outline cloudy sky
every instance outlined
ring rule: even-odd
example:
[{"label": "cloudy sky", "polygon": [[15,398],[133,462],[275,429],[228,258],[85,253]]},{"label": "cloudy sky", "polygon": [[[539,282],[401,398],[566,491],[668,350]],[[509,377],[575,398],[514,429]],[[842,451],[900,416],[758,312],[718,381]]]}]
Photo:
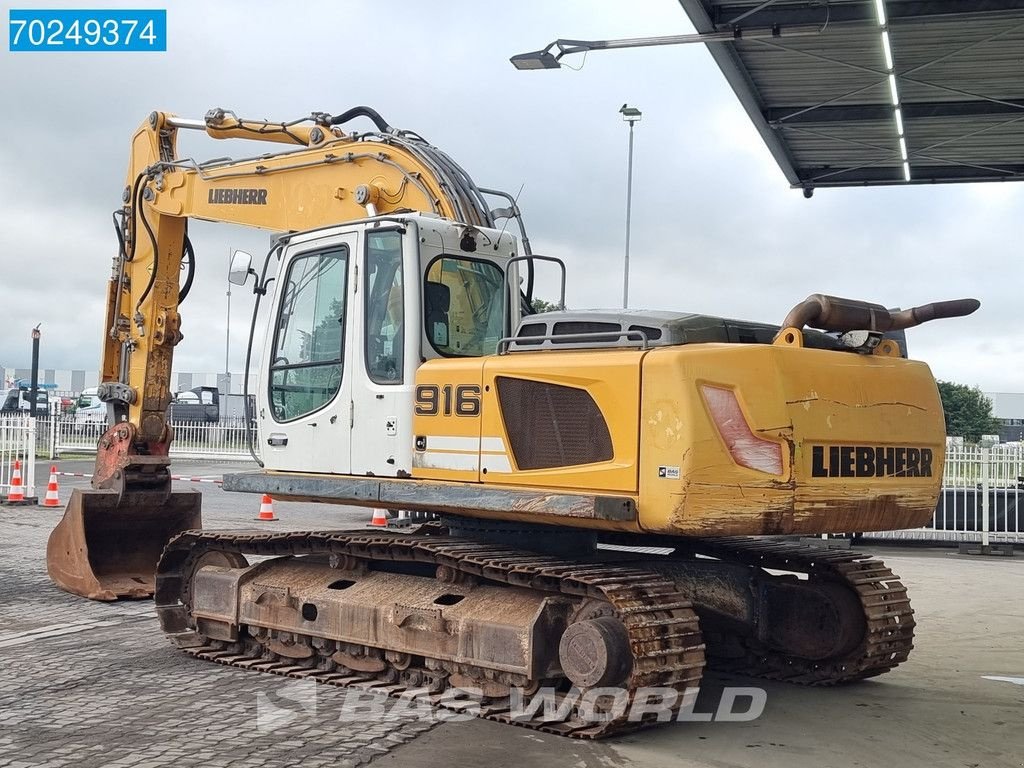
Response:
[{"label": "cloudy sky", "polygon": [[[994,391],[1024,391],[1024,349],[1019,264],[1024,184],[821,190],[810,200],[790,188],[708,54],[700,45],[592,53],[581,70],[518,72],[508,63],[509,55],[542,47],[557,37],[600,38],[673,34],[693,31],[676,0],[617,2],[322,2],[219,2],[156,3],[168,9],[168,51],[164,54],[36,54],[0,52],[0,87],[4,133],[0,146],[0,249],[4,256],[0,366],[23,367],[30,362],[30,328],[43,323],[43,367],[97,369],[105,287],[115,246],[109,213],[120,204],[130,134],[153,108],[199,119],[211,106],[227,107],[246,117],[286,120],[319,110],[337,113],[357,104],[373,106],[397,127],[415,130],[455,157],[481,185],[518,191],[535,251],[564,257],[569,267],[568,305],[575,307],[616,306],[621,296],[627,130],[616,110],[626,101],[644,110],[636,130],[631,305],[779,322],[793,304],[815,291],[903,306],[973,295],[984,305],[972,318],[937,322],[909,332],[911,355],[929,362],[937,376]],[[264,253],[267,232],[198,222],[190,231],[198,254],[197,286],[182,309],[185,340],[176,351],[176,371],[219,371],[224,369],[225,275],[231,247]],[[234,289],[231,370],[241,370],[252,296]],[[248,150],[181,131],[179,153],[202,159]]]}]

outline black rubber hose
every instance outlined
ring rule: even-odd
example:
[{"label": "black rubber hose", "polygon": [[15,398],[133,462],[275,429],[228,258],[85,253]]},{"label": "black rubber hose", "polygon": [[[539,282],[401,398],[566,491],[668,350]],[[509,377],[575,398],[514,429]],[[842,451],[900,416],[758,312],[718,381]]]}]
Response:
[{"label": "black rubber hose", "polygon": [[123,217],[125,212],[121,209],[113,211],[112,218],[119,247],[119,257],[123,259],[127,259],[127,254],[125,248],[125,242],[121,224],[118,219],[119,215]]},{"label": "black rubber hose", "polygon": [[535,272],[534,265],[532,260],[527,260],[527,279],[526,290],[524,296],[526,305],[530,307],[530,312],[533,313],[532,304],[534,296],[534,290]]},{"label": "black rubber hose", "polygon": [[339,125],[360,116],[369,118],[375,125],[379,131],[386,133],[392,133],[395,131],[380,114],[375,110],[369,107],[363,106],[356,106],[338,115],[331,117],[328,125]]},{"label": "black rubber hose", "polygon": [[188,270],[185,282],[179,291],[178,302],[180,305],[189,294],[192,286],[195,274],[195,254],[193,246],[188,236],[186,228],[183,249],[183,257],[188,256]]},{"label": "black rubber hose", "polygon": [[[136,311],[138,311],[142,304],[148,296],[154,284],[159,265],[159,251],[156,237],[148,221],[145,216],[142,206],[144,190],[140,186],[138,196],[136,200],[137,211],[136,215],[142,222],[150,238],[153,251],[153,264],[147,285],[136,305]],[[133,258],[134,256],[134,247],[138,237],[133,237]]]},{"label": "black rubber hose", "polygon": [[131,247],[126,257],[126,261],[130,262],[134,260],[136,245],[138,240],[137,235],[136,217],[140,215],[140,211],[137,204],[140,186],[145,176],[143,172],[137,176],[133,185],[130,198],[133,216],[131,226]]}]

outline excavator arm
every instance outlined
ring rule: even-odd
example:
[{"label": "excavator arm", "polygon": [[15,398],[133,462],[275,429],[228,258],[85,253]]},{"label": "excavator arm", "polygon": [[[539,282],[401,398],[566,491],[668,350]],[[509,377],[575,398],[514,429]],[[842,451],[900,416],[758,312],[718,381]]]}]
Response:
[{"label": "excavator arm", "polygon": [[[373,109],[358,107],[336,116],[318,112],[306,119],[284,123],[240,119],[228,110],[212,109],[202,121],[185,119],[153,111],[132,137],[128,171],[120,208],[115,213],[119,245],[108,286],[99,396],[110,406],[110,427],[99,440],[92,491],[75,491],[63,520],[50,536],[47,565],[52,579],[67,591],[98,599],[150,596],[156,561],[165,543],[182,530],[201,527],[200,494],[171,492],[169,448],[174,436],[167,418],[174,347],[184,338],[179,308],[191,284],[191,274],[181,286],[182,265],[195,268],[186,225],[191,218],[293,232],[404,211],[429,212],[473,227],[494,224],[483,193],[452,159],[414,133],[392,129]],[[203,130],[214,139],[241,139],[289,145],[285,150],[237,160],[223,158],[201,163],[177,156],[177,137],[180,130]],[[344,133],[338,126],[356,117],[370,118],[378,130],[368,133]]]}]

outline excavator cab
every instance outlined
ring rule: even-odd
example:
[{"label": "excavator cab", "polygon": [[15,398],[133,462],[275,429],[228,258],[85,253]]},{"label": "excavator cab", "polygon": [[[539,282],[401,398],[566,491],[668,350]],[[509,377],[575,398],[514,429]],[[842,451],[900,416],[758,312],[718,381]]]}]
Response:
[{"label": "excavator cab", "polygon": [[447,358],[472,358],[493,354],[520,316],[515,264],[508,265],[518,246],[509,233],[413,214],[389,221],[353,224],[290,237],[283,247],[273,290],[270,327],[264,342],[256,402],[261,457],[267,470],[366,476],[401,477],[412,472],[415,373],[424,360]]}]

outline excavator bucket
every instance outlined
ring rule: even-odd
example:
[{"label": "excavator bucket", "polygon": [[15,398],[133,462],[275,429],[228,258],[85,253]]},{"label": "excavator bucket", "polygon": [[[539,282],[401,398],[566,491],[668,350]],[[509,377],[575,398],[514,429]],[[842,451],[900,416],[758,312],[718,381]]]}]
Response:
[{"label": "excavator bucket", "polygon": [[168,495],[142,492],[120,494],[111,490],[87,490],[75,489],[62,519],[50,534],[47,547],[47,569],[52,582],[68,592],[95,600],[112,601],[124,598],[148,598],[154,594],[156,563],[168,541],[185,530],[202,528],[201,513],[201,493],[195,491],[173,492]]}]

